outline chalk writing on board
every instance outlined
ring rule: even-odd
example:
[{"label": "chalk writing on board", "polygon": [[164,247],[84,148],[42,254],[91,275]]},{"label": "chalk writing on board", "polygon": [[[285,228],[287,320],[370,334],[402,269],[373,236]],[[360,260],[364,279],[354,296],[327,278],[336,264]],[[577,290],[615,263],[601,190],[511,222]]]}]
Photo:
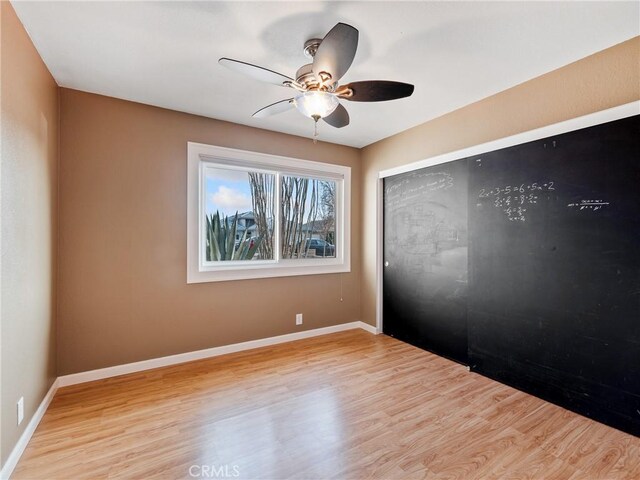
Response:
[{"label": "chalk writing on board", "polygon": [[412,210],[396,213],[388,220],[389,232],[387,239],[388,243],[402,247],[405,254],[421,256],[427,254],[433,255],[438,253],[444,248],[450,248],[461,240],[457,227],[448,224],[442,216],[422,205],[417,205]]},{"label": "chalk writing on board", "polygon": [[609,202],[606,202],[600,199],[588,199],[586,200],[581,200],[580,202],[568,203],[567,207],[578,210],[583,211],[595,211],[600,210],[610,204]]},{"label": "chalk writing on board", "polygon": [[527,217],[527,212],[531,210],[537,204],[541,201],[541,194],[554,191],[555,187],[553,181],[549,181],[544,183],[540,182],[527,183],[490,188],[482,188],[478,194],[478,201],[477,206],[482,206],[481,201],[490,200],[493,206],[501,210],[510,222],[525,222]]},{"label": "chalk writing on board", "polygon": [[[431,192],[448,189],[452,187],[454,183],[453,178],[449,173],[443,172],[435,172],[431,173],[421,172],[408,175],[401,181],[387,187],[385,193],[387,201],[394,201],[410,200],[420,196],[427,192]],[[426,181],[417,184],[413,179],[426,179]]]}]

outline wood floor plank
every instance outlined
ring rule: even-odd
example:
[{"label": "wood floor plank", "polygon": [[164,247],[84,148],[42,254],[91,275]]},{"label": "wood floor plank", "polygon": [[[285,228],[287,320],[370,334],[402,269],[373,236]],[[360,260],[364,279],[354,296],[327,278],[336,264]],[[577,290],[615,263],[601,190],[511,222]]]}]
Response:
[{"label": "wood floor plank", "polygon": [[603,425],[476,374],[455,363],[383,335],[376,336],[360,331],[349,331],[63,388],[57,393],[11,478],[18,480],[225,478],[258,479],[528,479],[607,480],[640,478],[640,439]]}]

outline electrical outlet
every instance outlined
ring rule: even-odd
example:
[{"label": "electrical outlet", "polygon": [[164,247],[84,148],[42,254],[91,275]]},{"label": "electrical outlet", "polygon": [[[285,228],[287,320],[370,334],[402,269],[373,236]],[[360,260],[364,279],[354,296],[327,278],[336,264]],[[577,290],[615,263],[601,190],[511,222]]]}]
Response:
[{"label": "electrical outlet", "polygon": [[303,323],[303,314],[301,313],[297,314],[296,315],[296,325],[302,325]]},{"label": "electrical outlet", "polygon": [[17,424],[20,425],[23,420],[24,416],[24,397],[20,397],[20,398],[17,403]]}]

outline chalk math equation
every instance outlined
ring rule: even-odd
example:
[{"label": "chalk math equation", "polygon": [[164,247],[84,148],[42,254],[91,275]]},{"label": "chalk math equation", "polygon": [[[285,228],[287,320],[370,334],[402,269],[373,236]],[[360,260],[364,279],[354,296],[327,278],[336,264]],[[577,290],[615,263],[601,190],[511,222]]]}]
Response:
[{"label": "chalk math equation", "polygon": [[[502,211],[509,221],[514,222],[525,222],[527,217],[527,212],[531,210],[539,202],[541,193],[551,192],[555,190],[554,181],[549,181],[545,183],[532,182],[515,185],[509,185],[485,189],[481,189],[478,195],[478,199],[490,199],[494,207]],[[479,202],[476,206],[481,206],[484,204]]]},{"label": "chalk math equation", "polygon": [[590,199],[586,200],[581,200],[580,202],[568,203],[567,207],[578,210],[583,211],[583,210],[590,211],[597,211],[609,205],[611,203],[599,199],[593,200]]}]

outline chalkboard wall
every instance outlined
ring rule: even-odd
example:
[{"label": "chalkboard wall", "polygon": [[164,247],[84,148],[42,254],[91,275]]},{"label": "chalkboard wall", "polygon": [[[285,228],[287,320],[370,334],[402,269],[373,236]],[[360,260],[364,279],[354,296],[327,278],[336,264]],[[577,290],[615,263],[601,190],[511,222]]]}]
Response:
[{"label": "chalkboard wall", "polygon": [[[385,179],[384,288],[384,332],[469,365],[470,369],[639,436],[640,432],[640,116],[635,116]],[[449,233],[449,243],[434,244],[436,224]],[[447,175],[447,185],[433,191],[434,179]],[[462,251],[451,265],[446,260],[449,251]]]}]

